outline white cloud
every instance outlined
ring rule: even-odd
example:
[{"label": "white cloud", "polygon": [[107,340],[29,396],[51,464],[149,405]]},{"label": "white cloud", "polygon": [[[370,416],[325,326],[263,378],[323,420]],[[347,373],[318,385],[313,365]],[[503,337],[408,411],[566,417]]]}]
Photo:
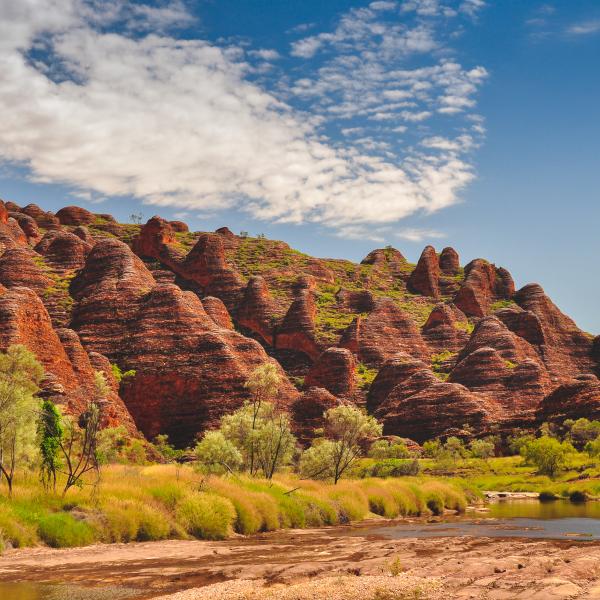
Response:
[{"label": "white cloud", "polygon": [[571,26],[567,29],[567,33],[574,35],[587,35],[594,34],[600,32],[600,19],[595,20],[590,20],[575,24]]},{"label": "white cloud", "polygon": [[263,60],[268,61],[277,60],[281,58],[280,53],[273,49],[259,49],[257,50],[253,50],[249,51],[249,55]]},{"label": "white cloud", "polygon": [[420,242],[427,239],[437,239],[445,237],[445,234],[436,230],[416,228],[405,228],[395,233],[397,238],[413,242]]},{"label": "white cloud", "polygon": [[468,135],[462,135],[453,140],[448,139],[441,136],[435,136],[422,140],[421,145],[427,148],[447,151],[456,152],[464,152],[470,150],[474,145],[474,141],[472,137]]},{"label": "white cloud", "polygon": [[[180,40],[166,35],[110,32],[110,25],[124,14],[122,2],[87,3],[82,0],[21,0],[18,4],[0,0],[0,113],[10,118],[0,119],[0,159],[26,164],[37,181],[65,183],[96,197],[130,195],[156,206],[175,206],[179,211],[209,212],[229,207],[250,212],[254,218],[284,222],[318,222],[350,235],[355,227],[376,228],[418,212],[432,212],[456,203],[459,192],[475,177],[471,165],[457,155],[415,153],[402,162],[388,152],[386,143],[365,133],[363,144],[338,149],[318,131],[319,110],[300,113],[246,77],[250,69],[240,48],[223,48],[199,39]],[[447,61],[424,69],[385,71],[378,62],[361,63],[356,94],[331,105],[348,111],[375,108],[382,97],[360,103],[369,76],[391,90],[406,89],[417,95],[430,93],[420,83],[451,90],[471,77],[459,66]],[[369,27],[388,41],[390,56],[409,45],[412,34],[382,31],[374,20]],[[164,24],[176,22],[177,12],[142,12],[149,19],[161,19]],[[431,111],[419,110],[397,113],[407,121],[424,121]],[[326,86],[326,81],[310,79],[304,89],[308,95],[313,85]],[[349,43],[366,39],[359,25]],[[33,47],[44,49],[30,60]],[[319,44],[330,44],[328,38],[319,38]],[[385,158],[375,154],[386,150]]]},{"label": "white cloud", "polygon": [[469,16],[474,17],[485,7],[485,0],[464,0],[460,5],[459,10],[469,15]]}]

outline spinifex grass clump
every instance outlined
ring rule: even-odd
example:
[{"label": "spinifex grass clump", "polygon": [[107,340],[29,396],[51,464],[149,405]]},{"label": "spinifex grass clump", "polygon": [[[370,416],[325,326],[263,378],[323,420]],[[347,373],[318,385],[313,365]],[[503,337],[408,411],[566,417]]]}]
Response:
[{"label": "spinifex grass clump", "polygon": [[223,539],[235,533],[247,535],[284,528],[301,528],[340,524],[362,519],[373,513],[388,517],[424,514],[451,509],[462,510],[466,504],[466,495],[459,485],[423,478],[342,480],[336,486],[329,482],[304,480],[292,475],[281,475],[269,480],[245,476],[203,476],[188,466],[162,465],[146,466],[111,465],[104,468],[100,485],[93,493],[91,485],[72,490],[66,499],[44,488],[34,472],[20,473],[11,500],[0,494],[0,544],[2,548],[29,546],[42,543],[55,547],[70,547],[98,542],[128,542],[180,538]]}]

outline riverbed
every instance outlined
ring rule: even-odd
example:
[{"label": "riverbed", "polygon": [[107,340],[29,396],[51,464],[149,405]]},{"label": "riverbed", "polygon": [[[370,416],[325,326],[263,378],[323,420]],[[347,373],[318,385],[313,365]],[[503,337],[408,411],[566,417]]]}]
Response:
[{"label": "riverbed", "polygon": [[[209,590],[224,589],[222,597],[234,600],[239,597],[228,586],[244,580],[259,588],[264,585],[291,584],[311,579],[351,576],[369,578],[396,575],[442,586],[445,598],[522,598],[543,600],[555,598],[600,598],[600,542],[593,536],[568,535],[579,531],[566,531],[574,525],[587,534],[598,521],[587,515],[599,507],[595,502],[586,505],[519,503],[512,502],[491,505],[486,513],[471,512],[462,517],[448,516],[444,522],[426,522],[422,519],[395,521],[372,520],[355,526],[274,532],[246,538],[240,536],[221,542],[179,540],[129,544],[97,545],[84,548],[57,550],[46,548],[11,550],[0,558],[0,600],[107,600],[150,599],[183,592],[177,599],[208,597]],[[545,527],[545,536],[530,528],[533,520],[536,527]]]}]

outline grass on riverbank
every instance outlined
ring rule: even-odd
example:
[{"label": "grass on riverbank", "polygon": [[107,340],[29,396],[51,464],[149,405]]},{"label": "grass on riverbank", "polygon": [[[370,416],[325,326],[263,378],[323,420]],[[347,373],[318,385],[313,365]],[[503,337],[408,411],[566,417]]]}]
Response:
[{"label": "grass on riverbank", "polygon": [[404,515],[440,514],[444,508],[463,511],[468,501],[478,494],[460,482],[449,482],[430,478],[370,479],[341,481],[337,486],[321,482],[300,480],[293,476],[279,476],[273,482],[241,476],[234,478],[203,478],[188,466],[158,465],[143,467],[112,465],[103,469],[101,483],[95,495],[90,487],[70,491],[65,498],[44,492],[35,473],[20,474],[11,500],[0,494],[0,548],[8,546],[21,547],[43,543],[53,547],[81,546],[100,541],[108,543],[178,538],[223,539],[235,533],[248,534],[285,528],[301,528],[340,524],[360,520],[372,513],[391,518]]},{"label": "grass on riverbank", "polygon": [[575,491],[584,492],[587,496],[600,498],[600,464],[595,460],[582,453],[571,454],[565,469],[554,478],[538,474],[534,466],[526,464],[522,457],[516,456],[491,458],[485,461],[480,459],[464,459],[459,461],[450,469],[439,469],[432,459],[420,459],[422,473],[434,476],[457,477],[465,481],[471,486],[481,491],[487,490],[525,492],[548,492],[556,496],[568,497]]}]

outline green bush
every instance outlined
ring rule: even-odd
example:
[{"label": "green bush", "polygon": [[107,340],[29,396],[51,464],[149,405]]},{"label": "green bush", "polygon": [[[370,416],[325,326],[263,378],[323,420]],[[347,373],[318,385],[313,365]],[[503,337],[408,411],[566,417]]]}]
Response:
[{"label": "green bush", "polygon": [[233,524],[236,517],[235,508],[229,500],[215,495],[201,492],[195,492],[181,500],[176,511],[177,518],[188,533],[197,538],[214,540],[227,538],[233,532]]},{"label": "green bush", "polygon": [[77,520],[71,515],[66,513],[54,513],[43,516],[38,523],[38,532],[41,539],[48,545],[55,548],[62,548],[89,545],[95,540],[95,533],[93,528],[87,523],[83,521]]}]

